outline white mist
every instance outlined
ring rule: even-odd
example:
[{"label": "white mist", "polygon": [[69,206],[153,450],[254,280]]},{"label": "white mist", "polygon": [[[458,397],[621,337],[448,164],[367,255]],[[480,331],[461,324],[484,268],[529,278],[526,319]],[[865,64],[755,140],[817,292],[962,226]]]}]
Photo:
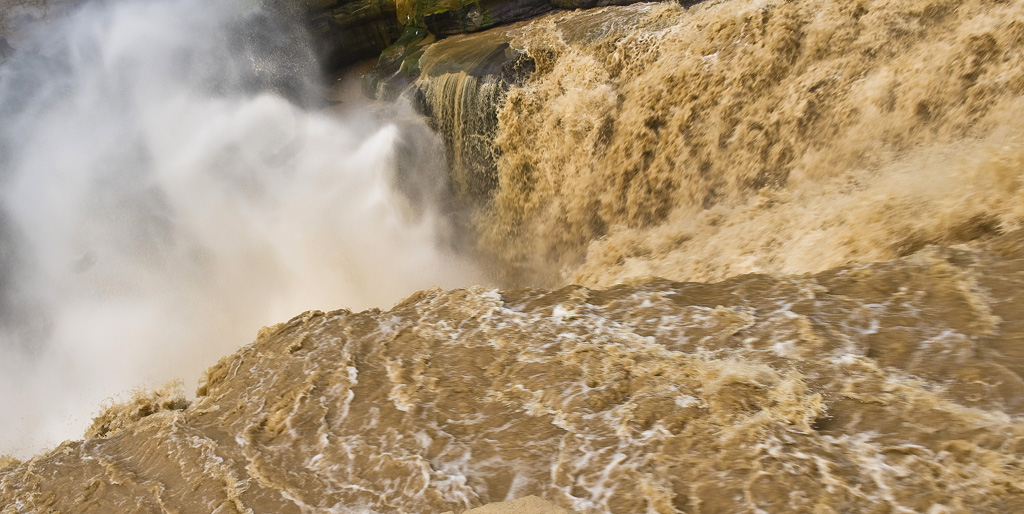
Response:
[{"label": "white mist", "polygon": [[[300,35],[249,2],[162,0],[97,4],[46,30],[29,55],[17,55],[0,72],[0,200],[3,210],[4,320],[0,337],[0,452],[24,456],[82,433],[103,400],[138,386],[155,386],[180,376],[190,384],[217,358],[252,340],[258,329],[310,309],[385,307],[417,290],[437,285],[453,288],[479,279],[469,265],[439,248],[440,224],[427,205],[414,204],[396,190],[396,145],[430,132],[402,129],[417,119],[406,112],[401,123],[384,123],[367,116],[346,121],[296,105],[282,95],[306,100],[315,93],[313,67]],[[422,183],[438,184],[437,154],[415,172],[436,174]],[[440,151],[436,138],[414,144]]]}]

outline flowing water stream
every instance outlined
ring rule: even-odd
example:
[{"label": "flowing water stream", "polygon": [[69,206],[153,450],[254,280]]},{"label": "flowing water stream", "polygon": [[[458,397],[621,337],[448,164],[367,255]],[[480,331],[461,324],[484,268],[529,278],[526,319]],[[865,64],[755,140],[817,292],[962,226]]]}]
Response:
[{"label": "flowing water stream", "polygon": [[[13,452],[79,436],[100,399],[139,384],[204,372],[195,397],[160,388],[104,410],[83,440],[65,443],[54,453],[0,470],[0,513],[63,509],[85,512],[445,512],[534,494],[582,513],[841,512],[1024,512],[1024,36],[1024,3],[1014,1],[892,0],[720,0],[687,8],[668,2],[561,12],[500,29],[511,48],[530,57],[532,72],[507,90],[485,90],[498,109],[493,142],[465,141],[496,163],[492,190],[443,185],[439,140],[402,106],[352,111],[342,120],[318,106],[319,90],[301,36],[243,2],[220,9],[188,0],[115,3],[81,12],[35,52],[0,67],[4,309],[0,451]],[[451,254],[443,214],[450,194],[477,194],[473,254],[509,288],[493,290],[468,259]],[[473,89],[449,76],[427,95]],[[450,126],[462,104],[435,113],[438,127]],[[259,332],[257,340],[232,354],[257,328],[317,308]]]}]

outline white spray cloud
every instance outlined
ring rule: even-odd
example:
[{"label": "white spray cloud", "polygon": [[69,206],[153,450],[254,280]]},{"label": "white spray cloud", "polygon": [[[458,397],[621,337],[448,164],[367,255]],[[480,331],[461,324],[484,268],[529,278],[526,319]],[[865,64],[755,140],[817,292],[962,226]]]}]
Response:
[{"label": "white spray cloud", "polygon": [[[97,4],[43,33],[47,36],[0,68],[0,180],[3,310],[0,322],[0,453],[26,454],[80,434],[103,399],[141,385],[156,385],[179,376],[191,381],[220,356],[251,340],[257,329],[310,309],[385,307],[416,290],[436,285],[452,287],[479,280],[470,265],[440,248],[441,225],[429,207],[395,191],[395,181],[422,173],[416,183],[436,186],[412,197],[439,195],[438,140],[410,113],[393,109],[400,122],[383,122],[368,115],[344,121],[292,102],[312,98],[314,67],[300,35],[251,3],[159,0]],[[397,177],[399,147],[418,151],[418,166]]]}]

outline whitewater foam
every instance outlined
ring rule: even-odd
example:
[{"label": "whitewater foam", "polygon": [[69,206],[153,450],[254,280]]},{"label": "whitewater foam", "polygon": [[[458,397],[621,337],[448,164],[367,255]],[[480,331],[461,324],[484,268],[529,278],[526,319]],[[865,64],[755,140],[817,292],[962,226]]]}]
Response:
[{"label": "whitewater foam", "polygon": [[[247,341],[255,329],[308,309],[386,307],[413,291],[439,285],[448,287],[481,279],[470,266],[444,247],[445,225],[436,207],[444,173],[437,140],[404,105],[364,110],[341,120],[323,109],[317,67],[299,26],[281,14],[243,2],[211,3],[192,0],[97,2],[37,33],[0,71],[0,140],[6,288],[0,406],[0,452],[26,453],[80,434],[100,400],[142,385],[154,386],[180,376],[193,382],[203,368]],[[416,190],[417,200],[399,192],[429,181],[433,189]],[[411,171],[398,148],[418,161]]]}]

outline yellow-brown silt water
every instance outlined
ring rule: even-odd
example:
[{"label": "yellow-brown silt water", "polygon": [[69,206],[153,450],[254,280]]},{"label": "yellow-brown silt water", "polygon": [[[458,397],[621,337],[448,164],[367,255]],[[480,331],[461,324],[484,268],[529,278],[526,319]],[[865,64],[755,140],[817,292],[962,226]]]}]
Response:
[{"label": "yellow-brown silt water", "polygon": [[1024,91],[1024,7],[1019,2],[881,1],[708,2],[688,10],[674,5],[645,5],[556,14],[516,30],[512,46],[525,50],[538,68],[525,85],[513,88],[499,113],[498,186],[491,211],[482,219],[483,247],[501,257],[529,283],[574,283],[605,287],[629,278],[657,276],[680,280],[714,281],[745,273],[799,273],[820,271],[846,263],[887,260],[916,251],[928,243],[952,244],[1019,227],[1024,216],[1021,176]]},{"label": "yellow-brown silt water", "polygon": [[[767,513],[1024,513],[1024,76],[1024,2],[731,0],[696,5],[649,4],[557,13],[496,31],[532,60],[535,71],[506,92],[483,88],[500,103],[493,131],[495,180],[473,221],[480,254],[499,260],[502,279],[530,287],[504,290],[479,287],[418,292],[389,310],[309,312],[260,332],[257,340],[209,368],[194,400],[172,389],[147,393],[101,414],[85,438],[25,462],[0,461],[0,512],[112,512],[439,513],[535,495],[582,514]],[[451,106],[452,116],[469,116],[467,104]],[[440,89],[465,87],[441,80]]]}]

